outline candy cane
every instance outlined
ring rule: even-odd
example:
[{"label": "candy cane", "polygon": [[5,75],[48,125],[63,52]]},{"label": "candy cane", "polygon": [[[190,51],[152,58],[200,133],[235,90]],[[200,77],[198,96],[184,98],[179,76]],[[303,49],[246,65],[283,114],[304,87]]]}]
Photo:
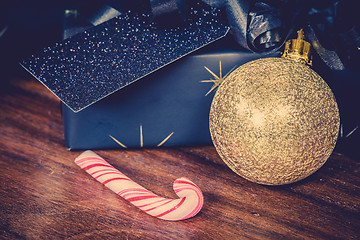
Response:
[{"label": "candy cane", "polygon": [[174,192],[181,198],[177,199],[170,199],[161,197],[153,193],[136,183],[112,166],[102,158],[93,152],[88,150],[81,154],[75,159],[75,163],[98,181],[140,209],[153,216],[161,219],[174,221],[187,219],[196,215],[201,209],[203,205],[203,195],[200,189],[190,180],[184,177],[175,180],[173,186]]}]

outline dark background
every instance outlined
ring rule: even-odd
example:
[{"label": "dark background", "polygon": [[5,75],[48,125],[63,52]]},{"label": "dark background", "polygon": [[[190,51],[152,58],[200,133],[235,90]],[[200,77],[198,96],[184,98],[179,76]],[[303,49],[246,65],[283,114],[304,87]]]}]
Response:
[{"label": "dark background", "polygon": [[85,4],[88,0],[83,0],[71,1],[67,0],[61,1],[44,1],[34,0],[30,1],[24,0],[6,0],[0,2],[0,32],[6,28],[8,29],[0,36],[0,61],[1,65],[0,70],[1,82],[4,83],[9,78],[13,78],[19,76],[28,76],[28,72],[22,71],[18,63],[21,58],[28,56],[33,53],[62,38],[63,16],[65,9],[75,9]]}]

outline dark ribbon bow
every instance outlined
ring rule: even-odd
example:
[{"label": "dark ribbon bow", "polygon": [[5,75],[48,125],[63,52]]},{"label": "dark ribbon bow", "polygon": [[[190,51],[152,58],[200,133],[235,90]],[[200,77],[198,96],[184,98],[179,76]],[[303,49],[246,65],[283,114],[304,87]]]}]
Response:
[{"label": "dark ribbon bow", "polygon": [[[104,0],[106,4],[112,6],[120,11],[151,12],[154,20],[159,28],[179,26],[188,19],[188,9],[195,4],[202,4],[204,8],[221,8],[225,14],[224,23],[231,27],[231,33],[241,47],[259,53],[269,53],[279,50],[287,39],[296,37],[296,31],[302,27],[305,31],[306,40],[311,42],[318,55],[331,70],[357,69],[356,63],[360,62],[360,21],[356,10],[350,0],[321,0],[317,1],[305,0],[204,0],[200,1],[188,0]],[[101,18],[107,14],[114,14],[109,9],[99,8],[99,0],[93,0],[97,3],[93,9],[101,9],[96,11],[95,19]]]},{"label": "dark ribbon bow", "polygon": [[[204,3],[212,7],[223,8],[227,15],[227,23],[231,28],[231,32],[239,44],[243,47],[254,52],[265,53],[276,51],[280,48],[289,37],[296,37],[295,34],[298,29],[304,28],[307,40],[311,42],[317,53],[327,66],[334,70],[342,70],[346,68],[356,68],[355,64],[360,61],[360,21],[353,5],[349,0],[324,0],[318,1],[302,0],[203,0]],[[186,9],[191,1],[181,0],[150,0],[150,5],[155,21],[163,26],[167,26],[171,23],[178,24],[185,19]]]}]

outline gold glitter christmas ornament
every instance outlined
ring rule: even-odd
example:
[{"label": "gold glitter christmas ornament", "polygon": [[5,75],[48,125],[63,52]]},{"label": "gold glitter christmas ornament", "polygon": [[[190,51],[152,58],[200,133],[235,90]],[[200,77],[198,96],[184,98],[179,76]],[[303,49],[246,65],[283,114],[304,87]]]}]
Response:
[{"label": "gold glitter christmas ornament", "polygon": [[287,51],[287,57],[292,59],[280,58],[266,58],[253,61],[243,65],[232,72],[221,84],[214,97],[210,112],[210,132],[216,149],[223,160],[231,169],[244,178],[260,184],[271,185],[279,185],[292,183],[305,178],[319,169],[326,161],[331,154],[336,142],[340,123],[338,107],[333,94],[328,86],[320,76],[308,66],[302,62],[310,62],[309,58],[304,61],[296,56],[294,61],[291,55],[300,47]]}]

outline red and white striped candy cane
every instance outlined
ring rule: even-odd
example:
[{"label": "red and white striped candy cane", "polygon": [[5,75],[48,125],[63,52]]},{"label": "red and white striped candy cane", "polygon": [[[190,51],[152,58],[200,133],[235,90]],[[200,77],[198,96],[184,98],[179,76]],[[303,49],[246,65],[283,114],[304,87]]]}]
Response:
[{"label": "red and white striped candy cane", "polygon": [[187,219],[196,215],[201,209],[203,205],[203,195],[200,189],[190,180],[184,177],[175,180],[173,186],[174,192],[181,198],[177,199],[170,199],[161,197],[155,194],[136,183],[112,166],[102,158],[92,151],[88,150],[81,154],[75,159],[75,163],[97,180],[116,193],[140,209],[153,216],[161,219],[174,221]]}]

